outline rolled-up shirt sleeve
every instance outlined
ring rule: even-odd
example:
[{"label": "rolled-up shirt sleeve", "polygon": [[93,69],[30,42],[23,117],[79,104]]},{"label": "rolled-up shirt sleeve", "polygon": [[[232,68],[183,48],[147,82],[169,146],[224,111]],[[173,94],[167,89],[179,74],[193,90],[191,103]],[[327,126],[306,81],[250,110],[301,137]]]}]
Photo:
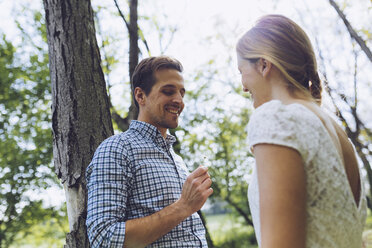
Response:
[{"label": "rolled-up shirt sleeve", "polygon": [[125,147],[118,137],[113,136],[102,143],[96,151],[91,162],[87,168],[86,174],[88,195],[87,204],[87,219],[86,223],[87,227],[88,237],[92,248],[99,247],[123,247],[125,238],[126,204],[127,206],[128,187],[131,176],[129,164]]}]

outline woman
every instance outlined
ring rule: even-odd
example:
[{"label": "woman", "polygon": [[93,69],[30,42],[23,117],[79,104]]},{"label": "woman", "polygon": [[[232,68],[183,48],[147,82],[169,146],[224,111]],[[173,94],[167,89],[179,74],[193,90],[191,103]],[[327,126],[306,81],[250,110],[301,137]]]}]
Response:
[{"label": "woman", "polygon": [[366,202],[357,161],[353,147],[341,127],[320,108],[322,86],[317,71],[317,65],[312,46],[306,34],[296,23],[281,15],[267,15],[258,20],[254,27],[241,37],[237,45],[238,68],[241,73],[244,92],[251,92],[255,110],[248,126],[248,134],[250,145],[256,160],[256,166],[248,192],[250,206],[256,234],[260,247],[267,248],[293,247],[360,248],[362,244],[362,232],[366,217]]}]

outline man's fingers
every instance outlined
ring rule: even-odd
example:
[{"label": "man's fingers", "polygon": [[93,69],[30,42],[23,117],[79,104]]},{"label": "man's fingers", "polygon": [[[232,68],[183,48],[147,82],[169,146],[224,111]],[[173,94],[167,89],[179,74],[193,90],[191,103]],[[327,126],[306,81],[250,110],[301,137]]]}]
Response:
[{"label": "man's fingers", "polygon": [[201,166],[199,167],[190,174],[189,177],[196,178],[204,174],[208,171],[208,168],[204,166]]},{"label": "man's fingers", "polygon": [[208,197],[213,193],[213,189],[211,188],[209,188],[206,192],[206,196]]},{"label": "man's fingers", "polygon": [[184,184],[181,197],[184,200],[188,207],[191,207],[192,211],[194,212],[198,210],[202,207],[209,196],[213,193],[213,189],[211,188],[212,182],[208,173],[208,167],[199,167],[188,176]]},{"label": "man's fingers", "polygon": [[196,185],[197,186],[203,183],[206,179],[210,178],[208,174],[209,173],[205,173],[203,174],[198,177],[192,179],[192,184]]},{"label": "man's fingers", "polygon": [[212,183],[212,180],[210,178],[206,178],[202,183],[200,186],[201,189],[204,190],[205,190],[211,187]]}]

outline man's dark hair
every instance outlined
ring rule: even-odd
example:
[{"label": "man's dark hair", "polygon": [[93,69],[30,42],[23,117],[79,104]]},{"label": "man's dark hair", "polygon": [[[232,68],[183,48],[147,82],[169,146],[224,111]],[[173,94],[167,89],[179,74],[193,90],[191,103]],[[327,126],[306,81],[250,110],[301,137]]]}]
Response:
[{"label": "man's dark hair", "polygon": [[136,87],[140,87],[145,93],[147,95],[150,93],[153,86],[156,82],[155,73],[156,72],[163,69],[174,69],[180,72],[184,71],[181,63],[177,60],[173,58],[166,56],[159,56],[157,57],[151,57],[143,59],[136,67],[131,80],[131,87],[132,95],[135,105],[139,110],[139,106],[134,95],[134,91]]}]

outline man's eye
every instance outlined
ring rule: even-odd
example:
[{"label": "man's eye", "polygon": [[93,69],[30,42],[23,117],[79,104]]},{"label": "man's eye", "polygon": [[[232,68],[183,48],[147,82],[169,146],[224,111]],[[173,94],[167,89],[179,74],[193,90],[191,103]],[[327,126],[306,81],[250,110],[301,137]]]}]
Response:
[{"label": "man's eye", "polygon": [[169,96],[173,94],[173,91],[163,91],[164,94]]}]

